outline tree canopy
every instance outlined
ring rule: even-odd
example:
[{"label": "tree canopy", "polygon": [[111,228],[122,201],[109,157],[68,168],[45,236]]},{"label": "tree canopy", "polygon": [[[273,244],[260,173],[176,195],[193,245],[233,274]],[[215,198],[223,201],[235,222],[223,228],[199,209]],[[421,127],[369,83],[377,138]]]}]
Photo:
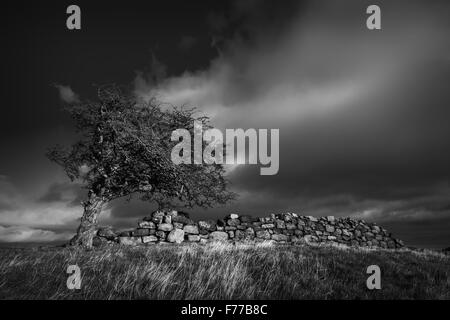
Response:
[{"label": "tree canopy", "polygon": [[197,109],[171,106],[154,99],[143,101],[115,86],[99,87],[97,101],[84,101],[65,107],[75,122],[79,140],[69,147],[56,146],[48,151],[48,158],[62,166],[71,180],[80,180],[89,191],[89,197],[94,197],[104,202],[127,196],[138,195],[144,200],[155,201],[161,207],[180,205],[186,207],[210,207],[217,203],[222,204],[234,198],[234,194],[227,190],[227,183],[223,166],[218,164],[174,164],[171,160],[171,150],[178,141],[171,141],[171,133],[177,129],[186,129],[194,133],[194,120],[199,121],[205,129],[210,128],[209,118],[203,115],[197,116]]}]

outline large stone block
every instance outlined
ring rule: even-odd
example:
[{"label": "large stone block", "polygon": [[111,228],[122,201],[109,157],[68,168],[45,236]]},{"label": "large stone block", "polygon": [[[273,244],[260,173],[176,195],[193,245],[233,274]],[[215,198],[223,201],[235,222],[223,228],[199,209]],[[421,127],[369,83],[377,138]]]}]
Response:
[{"label": "large stone block", "polygon": [[229,219],[227,222],[228,225],[231,226],[236,226],[240,224],[240,220],[236,218],[237,219]]},{"label": "large stone block", "polygon": [[115,240],[117,237],[116,233],[113,231],[111,227],[102,227],[104,228],[99,228],[97,232],[97,236],[102,237],[108,240]]},{"label": "large stone block", "polygon": [[226,241],[228,238],[228,233],[221,231],[213,231],[209,236],[209,238],[215,241]]},{"label": "large stone block", "polygon": [[151,221],[142,221],[138,223],[139,228],[143,228],[154,229],[156,228],[155,223],[154,223]]},{"label": "large stone block", "polygon": [[200,236],[198,235],[189,234],[187,237],[189,242],[196,242],[200,241]]},{"label": "large stone block", "polygon": [[173,243],[180,243],[184,241],[184,237],[185,233],[183,230],[179,229],[174,229],[168,234],[167,238],[167,241]]},{"label": "large stone block", "polygon": [[272,234],[271,239],[277,241],[288,241],[288,236],[283,234]]},{"label": "large stone block", "polygon": [[164,231],[169,232],[167,231],[172,231],[173,227],[173,225],[171,224],[166,223],[162,223],[158,225],[158,230]]},{"label": "large stone block", "polygon": [[145,243],[154,242],[158,241],[158,238],[156,236],[150,235],[151,236],[146,236],[142,237],[142,242]]},{"label": "large stone block", "polygon": [[256,237],[262,239],[267,239],[267,240],[271,238],[271,234],[266,230],[261,230],[256,232]]},{"label": "large stone block", "polygon": [[211,231],[215,231],[216,229],[216,222],[212,220],[208,220],[204,221],[199,221],[198,224],[199,228],[204,230]]},{"label": "large stone block", "polygon": [[172,218],[172,222],[176,222],[184,224],[195,224],[195,222],[189,218],[183,215],[178,215],[173,217]]},{"label": "large stone block", "polygon": [[199,234],[199,231],[197,226],[193,225],[185,225],[183,229],[185,233],[190,234]]}]

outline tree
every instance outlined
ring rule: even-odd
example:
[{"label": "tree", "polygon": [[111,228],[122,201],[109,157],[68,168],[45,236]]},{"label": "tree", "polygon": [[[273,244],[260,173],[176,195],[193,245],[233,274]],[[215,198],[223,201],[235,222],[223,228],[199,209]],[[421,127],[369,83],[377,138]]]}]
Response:
[{"label": "tree", "polygon": [[138,195],[143,200],[156,202],[160,208],[168,208],[175,205],[187,207],[212,207],[215,203],[223,204],[234,198],[235,194],[228,191],[223,166],[218,164],[174,164],[171,160],[171,150],[177,142],[171,141],[172,130],[185,129],[194,133],[194,120],[199,121],[205,129],[211,128],[208,117],[204,116],[195,117],[196,109],[176,108],[153,99],[148,102],[142,101],[115,86],[107,86],[98,89],[98,101],[94,102],[87,101],[65,106],[75,123],[79,140],[68,148],[56,145],[47,152],[49,159],[62,166],[70,179],[81,181],[83,186],[88,190],[87,199],[82,203],[84,210],[76,235],[71,239],[70,244],[91,247],[93,238],[96,232],[98,217],[105,204],[114,199]]}]

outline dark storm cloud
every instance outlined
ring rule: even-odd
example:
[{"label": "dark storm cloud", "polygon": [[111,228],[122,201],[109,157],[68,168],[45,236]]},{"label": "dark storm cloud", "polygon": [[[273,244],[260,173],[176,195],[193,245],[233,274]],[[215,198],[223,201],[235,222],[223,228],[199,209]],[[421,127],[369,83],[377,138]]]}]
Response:
[{"label": "dark storm cloud", "polygon": [[195,37],[187,35],[186,35],[182,37],[179,44],[179,48],[183,51],[187,51],[191,49],[196,43],[197,41]]},{"label": "dark storm cloud", "polygon": [[69,206],[80,206],[82,202],[86,200],[87,194],[87,190],[83,189],[81,185],[73,183],[67,182],[62,183],[57,183],[51,184],[45,194],[40,197],[37,201],[42,203],[46,203],[61,202],[68,203]]}]

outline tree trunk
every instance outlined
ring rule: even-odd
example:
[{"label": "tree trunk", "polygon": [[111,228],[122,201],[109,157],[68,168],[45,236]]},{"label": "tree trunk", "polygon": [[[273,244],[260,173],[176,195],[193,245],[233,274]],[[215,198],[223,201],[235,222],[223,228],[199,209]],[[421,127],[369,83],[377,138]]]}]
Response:
[{"label": "tree trunk", "polygon": [[84,202],[84,212],[82,217],[81,222],[77,230],[77,234],[70,240],[70,245],[77,246],[82,246],[87,248],[91,248],[93,240],[97,230],[97,220],[102,208],[104,201],[101,197],[96,196],[91,192],[88,200]]}]

